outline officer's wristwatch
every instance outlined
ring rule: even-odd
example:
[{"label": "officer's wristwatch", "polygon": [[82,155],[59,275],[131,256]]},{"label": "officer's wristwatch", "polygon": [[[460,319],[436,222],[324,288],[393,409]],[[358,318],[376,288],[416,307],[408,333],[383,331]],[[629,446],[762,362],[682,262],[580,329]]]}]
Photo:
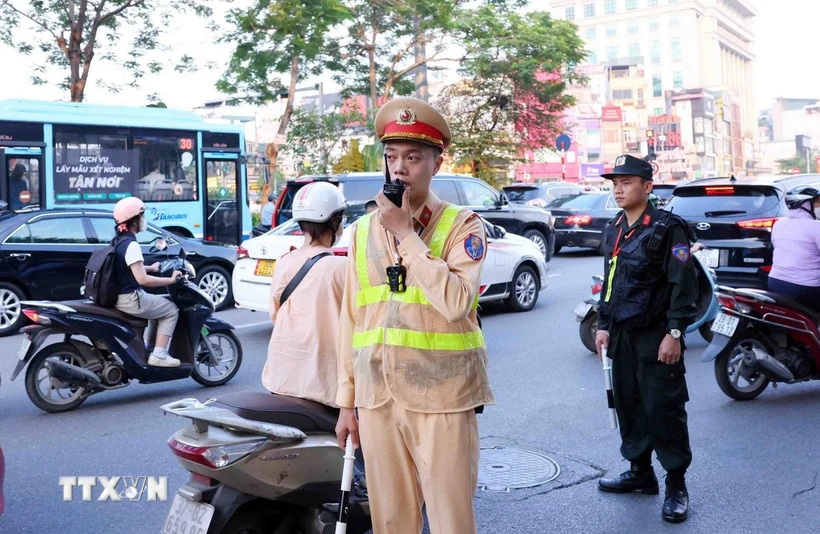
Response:
[{"label": "officer's wristwatch", "polygon": [[678,329],[672,329],[668,331],[668,334],[672,336],[675,339],[680,339],[682,335],[682,332]]}]

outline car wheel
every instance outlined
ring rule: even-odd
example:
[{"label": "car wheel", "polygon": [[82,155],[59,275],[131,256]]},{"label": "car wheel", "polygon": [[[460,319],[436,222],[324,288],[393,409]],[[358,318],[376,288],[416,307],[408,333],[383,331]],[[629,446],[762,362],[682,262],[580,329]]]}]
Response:
[{"label": "car wheel", "polygon": [[537,302],[539,289],[539,284],[536,272],[533,268],[527,265],[521,265],[515,272],[511,285],[511,291],[506,303],[508,308],[514,312],[523,312],[531,310]]},{"label": "car wheel", "polygon": [[537,245],[546,259],[548,256],[548,241],[544,234],[537,230],[531,229],[524,232],[523,237],[527,238]]},{"label": "car wheel", "polygon": [[22,290],[17,286],[13,284],[4,282],[0,282],[0,337],[16,334],[24,323],[26,318],[22,311],[21,301],[25,300],[25,296]]},{"label": "car wheel", "polygon": [[210,297],[214,304],[216,311],[220,311],[226,309],[233,301],[233,296],[231,284],[231,277],[227,270],[220,266],[216,265],[204,266],[202,270],[198,275],[198,287]]}]

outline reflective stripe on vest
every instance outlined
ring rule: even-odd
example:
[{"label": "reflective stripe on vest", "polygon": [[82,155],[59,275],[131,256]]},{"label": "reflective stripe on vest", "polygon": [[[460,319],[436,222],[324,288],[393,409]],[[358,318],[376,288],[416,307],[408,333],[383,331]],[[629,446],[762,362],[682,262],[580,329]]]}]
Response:
[{"label": "reflective stripe on vest", "polygon": [[477,349],[483,347],[485,343],[481,330],[463,333],[429,333],[405,329],[385,328],[380,327],[362,332],[355,332],[353,338],[353,348],[358,349],[378,344],[406,347],[423,350],[454,351],[464,351]]}]

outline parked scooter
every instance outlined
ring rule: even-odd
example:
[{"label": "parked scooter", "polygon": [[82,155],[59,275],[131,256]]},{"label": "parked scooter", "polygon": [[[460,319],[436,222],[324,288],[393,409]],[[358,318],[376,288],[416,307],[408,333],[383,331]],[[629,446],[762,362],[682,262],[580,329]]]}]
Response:
[{"label": "parked scooter", "polygon": [[[191,479],[175,494],[162,534],[185,534],[192,532],[215,534],[251,534],[274,533],[325,534],[334,533],[339,514],[340,490],[344,460],[335,435],[338,412],[317,402],[259,392],[240,392],[201,403],[194,399],[184,399],[161,406],[165,412],[190,419],[192,424],[178,431],[167,443],[185,469],[191,472]],[[365,490],[358,486],[351,494],[346,518],[348,534],[362,534],[371,529],[370,510]]]},{"label": "parked scooter", "polygon": [[[174,270],[183,272],[183,280],[167,288],[170,298],[181,309],[169,352],[182,362],[179,367],[155,367],[147,364],[147,359],[153,347],[146,347],[144,336],[149,321],[82,300],[57,303],[46,301],[22,301],[23,313],[35,324],[21,329],[25,337],[17,354],[19,360],[11,378],[15,379],[26,366],[25,383],[28,396],[38,408],[53,413],[69,411],[79,406],[92,394],[125,387],[133,380],[144,383],[155,383],[191,377],[203,386],[217,386],[229,382],[239,370],[242,358],[242,347],[230,324],[213,316],[214,308],[213,301],[190,280],[195,278],[195,271],[182,252],[179,257],[161,261],[159,276],[171,276]],[[43,347],[45,340],[53,335],[63,336],[63,341]],[[159,237],[154,248],[165,251],[165,241]]]},{"label": "parked scooter", "polygon": [[[719,311],[719,305],[715,293],[717,286],[715,270],[705,266],[696,254],[692,254],[696,266],[698,285],[698,297],[697,302],[698,314],[695,322],[686,329],[686,333],[698,331],[708,343],[712,340],[712,324]],[[598,304],[603,284],[603,276],[594,275],[591,290],[591,296],[575,308],[574,312],[576,319],[580,324],[579,331],[581,340],[585,347],[593,353],[597,352],[595,345],[595,339],[598,328]]]},{"label": "parked scooter", "polygon": [[813,309],[794,299],[762,290],[738,289],[720,286],[717,292],[717,297],[720,303],[720,312],[713,324],[714,337],[702,356],[703,361],[714,361],[715,376],[720,389],[729,397],[736,400],[750,400],[761,394],[771,381],[776,387],[778,383],[791,384],[820,378],[820,339],[818,328],[820,324],[820,309]]}]

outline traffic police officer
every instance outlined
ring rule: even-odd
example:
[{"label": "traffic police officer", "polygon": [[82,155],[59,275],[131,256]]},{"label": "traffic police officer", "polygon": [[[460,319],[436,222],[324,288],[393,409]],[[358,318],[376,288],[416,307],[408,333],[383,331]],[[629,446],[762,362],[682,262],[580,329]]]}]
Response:
[{"label": "traffic police officer", "polygon": [[618,157],[612,172],[601,176],[612,181],[614,198],[622,210],[605,232],[606,247],[605,278],[599,306],[599,330],[595,339],[600,355],[602,348],[607,347],[609,357],[613,359],[613,388],[622,441],[621,454],[631,462],[631,468],[618,477],[599,479],[599,489],[606,492],[659,494],[658,482],[652,467],[651,456],[653,449],[667,474],[665,499],[662,510],[662,518],[671,522],[684,522],[688,513],[688,494],[684,477],[691,460],[685,403],[689,400],[683,358],[684,342],[683,333],[696,317],[697,280],[689,245],[696,239],[682,218],[663,210],[657,210],[648,200],[652,187],[653,169],[648,162],[628,155]]},{"label": "traffic police officer", "polygon": [[349,434],[357,447],[360,435],[367,472],[372,521],[375,534],[421,533],[423,524],[421,511],[424,504],[432,534],[469,534],[477,532],[473,504],[478,475],[479,441],[476,412],[494,399],[488,382],[486,348],[475,311],[486,244],[483,224],[476,214],[441,201],[430,190],[431,181],[443,162],[442,153],[450,143],[450,129],[441,114],[422,100],[399,97],[383,105],[375,119],[375,132],[384,145],[390,175],[405,185],[400,208],[381,191],[376,198],[378,210],[357,220],[351,241],[342,308],[339,352],[337,404],[342,408],[336,432],[341,447]]}]

